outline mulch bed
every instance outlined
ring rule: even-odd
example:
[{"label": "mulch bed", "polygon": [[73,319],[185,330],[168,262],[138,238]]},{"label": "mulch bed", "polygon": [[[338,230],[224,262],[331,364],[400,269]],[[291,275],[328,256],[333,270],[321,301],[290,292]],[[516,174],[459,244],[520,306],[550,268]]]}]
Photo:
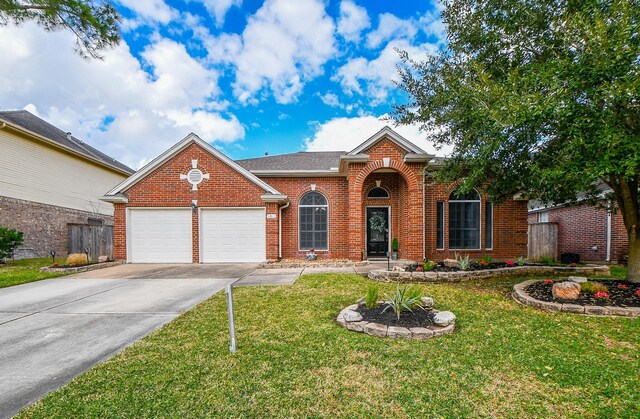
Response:
[{"label": "mulch bed", "polygon": [[[577,300],[566,300],[553,298],[552,291],[553,283],[545,284],[543,280],[536,282],[524,288],[528,295],[538,300],[548,302],[565,303],[583,305],[613,306],[622,307],[640,307],[640,297],[635,295],[635,292],[640,289],[640,284],[632,283],[628,281],[618,280],[597,280],[594,282],[600,282],[608,288],[609,298],[595,298],[593,294],[581,293]],[[556,281],[560,283],[565,281]],[[625,290],[624,286],[628,287]]]},{"label": "mulch bed", "polygon": [[[514,267],[518,265],[508,265],[504,262],[494,262],[483,264],[473,261],[470,265],[467,271],[477,271],[510,267]],[[453,267],[445,266],[443,262],[437,262],[437,266],[429,271],[440,272],[457,272],[461,270],[461,269],[457,267]],[[418,263],[405,267],[405,272],[416,272],[418,267],[423,265]],[[522,266],[566,266],[568,267],[572,265],[549,265],[537,263],[527,263]]]},{"label": "mulch bed", "polygon": [[434,325],[433,319],[435,315],[432,309],[425,309],[418,307],[414,308],[412,312],[403,312],[398,320],[396,315],[391,309],[387,309],[383,314],[382,312],[385,306],[381,305],[371,309],[361,304],[356,311],[362,315],[364,321],[377,323],[389,326],[397,326],[409,328],[412,327],[424,327]]}]

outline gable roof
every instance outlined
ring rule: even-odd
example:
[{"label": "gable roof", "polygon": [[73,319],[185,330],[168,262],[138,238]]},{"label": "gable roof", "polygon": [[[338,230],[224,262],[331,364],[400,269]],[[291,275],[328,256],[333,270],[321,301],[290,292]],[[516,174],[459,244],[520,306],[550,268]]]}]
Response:
[{"label": "gable roof", "polygon": [[350,156],[359,154],[366,150],[386,137],[410,153],[418,154],[419,155],[432,156],[399,134],[388,126],[386,126],[357,147],[348,153]]},{"label": "gable roof", "polygon": [[301,152],[247,159],[235,161],[244,168],[251,171],[287,170],[296,171],[308,170],[319,171],[327,171],[338,168],[340,160],[340,156],[345,155],[346,151],[323,151],[319,152]]},{"label": "gable roof", "polygon": [[191,133],[182,140],[147,164],[127,179],[118,185],[102,197],[103,200],[109,202],[126,202],[126,198],[122,194],[128,189],[143,179],[149,174],[183,150],[192,144],[196,144],[258,186],[268,194],[261,197],[266,200],[273,198],[286,199],[286,196],[281,194],[275,189],[248,171],[193,133]]},{"label": "gable roof", "polygon": [[134,170],[84,142],[25,110],[19,110],[15,111],[0,111],[0,121],[9,126],[40,140],[83,157],[127,175],[130,175],[135,172]]}]

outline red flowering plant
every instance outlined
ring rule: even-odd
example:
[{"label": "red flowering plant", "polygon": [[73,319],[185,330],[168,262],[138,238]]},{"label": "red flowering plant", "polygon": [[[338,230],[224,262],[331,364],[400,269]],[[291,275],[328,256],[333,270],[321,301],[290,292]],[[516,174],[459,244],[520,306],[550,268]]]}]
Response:
[{"label": "red flowering plant", "polygon": [[577,263],[573,262],[572,264],[571,262],[569,266],[572,267],[576,267],[577,265]]},{"label": "red flowering plant", "polygon": [[604,299],[609,298],[609,293],[604,291],[599,291],[594,294],[594,297],[597,299]]},{"label": "red flowering plant", "polygon": [[487,265],[487,262],[485,260],[481,260],[480,263],[480,265],[485,266]]},{"label": "red flowering plant", "polygon": [[516,265],[516,263],[512,260],[508,260],[505,262],[506,266],[511,267],[517,266]]},{"label": "red flowering plant", "polygon": [[550,279],[546,279],[543,281],[545,285],[546,283],[547,285],[555,283],[554,282],[554,280]]},{"label": "red flowering plant", "polygon": [[618,284],[617,287],[621,289],[629,289],[629,286],[625,284]]},{"label": "red flowering plant", "polygon": [[421,265],[419,265],[416,267],[416,271],[424,271],[424,267]]},{"label": "red flowering plant", "polygon": [[635,291],[635,295],[640,298],[640,289],[639,289]]}]

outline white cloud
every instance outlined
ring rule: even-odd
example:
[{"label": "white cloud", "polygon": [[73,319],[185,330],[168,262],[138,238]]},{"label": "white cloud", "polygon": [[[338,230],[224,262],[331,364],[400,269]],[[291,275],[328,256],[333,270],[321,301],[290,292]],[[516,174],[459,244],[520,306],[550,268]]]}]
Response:
[{"label": "white cloud", "polygon": [[0,54],[3,58],[3,64],[0,68],[0,99],[3,109],[27,108],[36,111],[43,118],[129,165],[135,166],[156,156],[192,131],[206,140],[222,143],[235,141],[244,137],[244,129],[235,116],[216,112],[210,102],[219,94],[216,73],[209,70],[188,54],[184,46],[170,40],[160,38],[146,47],[141,54],[152,74],[146,72],[124,43],[113,49],[104,52],[104,60],[83,60],[73,52],[74,36],[67,32],[46,32],[34,24],[27,23],[18,28],[11,25],[0,28]]},{"label": "white cloud", "polygon": [[362,31],[370,27],[370,20],[367,12],[365,8],[357,5],[351,0],[343,0],[340,4],[340,13],[337,22],[337,33],[341,35],[345,40],[356,43],[360,41]]},{"label": "white cloud", "polygon": [[388,115],[377,117],[370,115],[350,118],[346,117],[335,118],[317,126],[313,137],[305,139],[305,151],[349,151],[355,148],[385,126],[389,126],[395,131],[428,153],[443,156],[450,154],[451,148],[444,148],[440,150],[436,150],[432,142],[428,141],[428,134],[420,131],[416,125],[393,127],[392,122],[381,120]]},{"label": "white cloud", "polygon": [[219,28],[224,22],[225,17],[229,9],[235,6],[238,7],[242,5],[242,0],[196,0],[203,4],[209,13],[214,19]]},{"label": "white cloud", "polygon": [[419,24],[420,28],[426,35],[435,37],[440,44],[446,41],[446,26],[442,20],[440,15],[444,8],[444,4],[438,2],[434,5],[434,9],[425,13],[419,20]]},{"label": "white cloud", "polygon": [[396,66],[400,61],[396,49],[406,50],[414,59],[423,59],[429,54],[435,53],[437,47],[433,44],[424,44],[417,46],[412,46],[406,41],[401,40],[388,43],[377,58],[370,61],[363,57],[354,58],[338,69],[332,80],[339,82],[341,86],[347,94],[356,94],[364,95],[375,105],[381,103],[387,99],[389,90],[395,88],[394,82],[398,77]]},{"label": "white cloud", "polygon": [[320,100],[321,98],[322,102],[329,106],[334,107],[342,107],[342,105],[339,100],[338,96],[333,93],[329,92],[323,95],[320,95]]},{"label": "white cloud", "polygon": [[388,40],[401,39],[411,40],[417,35],[417,29],[415,23],[411,20],[403,20],[390,13],[384,13],[379,16],[379,23],[377,29],[368,34],[366,43],[368,48],[376,48]]},{"label": "white cloud", "polygon": [[169,6],[162,0],[117,0],[118,3],[134,12],[136,16],[134,19],[130,19],[125,21],[123,26],[125,30],[131,30],[143,24],[161,23],[166,24],[177,17],[178,15],[177,11]]},{"label": "white cloud", "polygon": [[226,35],[205,40],[204,44],[208,49],[210,62],[231,63],[235,68],[234,95],[242,102],[255,101],[255,96],[268,90],[273,94],[277,102],[283,104],[294,102],[298,97],[307,81],[323,73],[323,66],[335,53],[334,25],[332,19],[326,14],[323,3],[318,0],[267,0],[257,12],[250,17],[241,37],[234,35]]}]

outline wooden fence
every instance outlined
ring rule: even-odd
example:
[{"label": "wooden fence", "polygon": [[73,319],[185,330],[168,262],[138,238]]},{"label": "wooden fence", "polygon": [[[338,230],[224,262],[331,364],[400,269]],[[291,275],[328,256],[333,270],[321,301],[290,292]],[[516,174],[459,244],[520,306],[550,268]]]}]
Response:
[{"label": "wooden fence", "polygon": [[528,260],[532,262],[539,262],[544,257],[550,257],[554,260],[557,260],[558,256],[558,227],[557,223],[536,223],[528,225]]},{"label": "wooden fence", "polygon": [[80,224],[68,224],[68,253],[85,253],[85,249],[89,248],[89,260],[98,260],[98,256],[107,256],[112,259],[113,257],[113,226]]}]

